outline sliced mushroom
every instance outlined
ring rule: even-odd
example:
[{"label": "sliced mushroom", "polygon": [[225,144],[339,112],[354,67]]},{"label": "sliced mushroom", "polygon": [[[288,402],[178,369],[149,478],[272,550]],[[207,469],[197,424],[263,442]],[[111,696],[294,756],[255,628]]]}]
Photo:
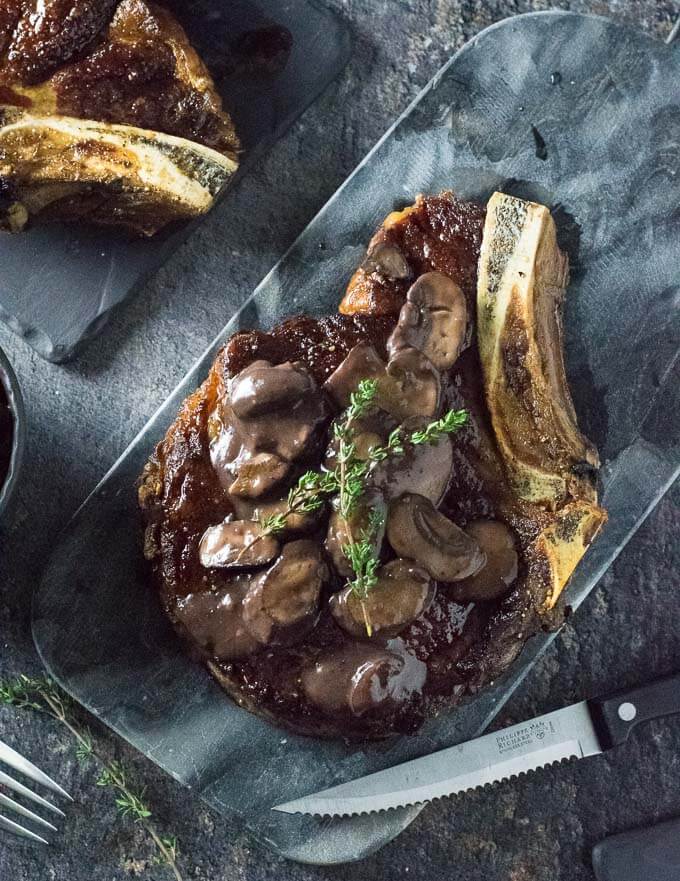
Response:
[{"label": "sliced mushroom", "polygon": [[272,536],[262,536],[262,530],[259,523],[246,521],[231,521],[227,519],[223,523],[209,527],[202,536],[199,546],[199,558],[202,565],[207,568],[240,568],[265,565],[278,555],[279,541]]},{"label": "sliced mushroom", "polygon": [[[328,417],[327,407],[321,390],[313,378],[302,365],[287,363],[274,368],[259,368],[259,383],[257,389],[258,403],[252,405],[251,414],[247,418],[234,414],[240,421],[240,434],[245,440],[245,450],[252,442],[256,452],[269,452],[288,462],[294,461],[308,453],[313,440],[317,438]],[[260,383],[264,374],[269,385]]]},{"label": "sliced mushroom", "polygon": [[377,405],[399,421],[413,416],[430,417],[436,413],[439,405],[441,390],[440,376],[428,358],[418,350],[411,347],[401,349],[393,355],[386,366],[371,344],[361,343],[354,347],[326,382],[325,387],[339,407],[346,408],[350,402],[350,397],[362,379],[376,379],[378,384]]},{"label": "sliced mushroom", "polygon": [[332,596],[329,602],[329,608],[337,623],[346,631],[356,637],[367,637],[369,628],[372,634],[394,635],[421,615],[428,607],[435,592],[428,574],[422,567],[410,560],[396,559],[380,568],[377,573],[378,581],[363,600],[350,588],[345,588]]},{"label": "sliced mushroom", "polygon": [[467,307],[465,297],[461,289],[452,279],[440,272],[429,272],[419,277],[409,290],[396,326],[387,343],[388,353],[392,356],[401,349],[412,347],[420,350],[439,371],[450,368],[456,360],[465,340],[467,325]]},{"label": "sliced mushroom", "polygon": [[175,619],[191,638],[211,656],[224,660],[228,660],[244,656],[260,648],[260,644],[249,632],[244,625],[242,614],[242,601],[251,581],[245,576],[237,576],[225,589],[190,594],[178,600],[174,612]]},{"label": "sliced mushroom", "polygon": [[[375,468],[372,479],[373,484],[382,490],[387,500],[391,501],[406,493],[415,493],[426,497],[435,505],[439,504],[445,493],[450,480],[453,461],[453,450],[449,436],[442,436],[436,443],[414,445],[406,442],[404,455],[399,457],[389,457]],[[428,421],[421,419],[408,419],[403,424],[404,437],[408,438],[413,432],[424,427]]]},{"label": "sliced mushroom", "polygon": [[376,272],[385,278],[395,280],[402,280],[410,278],[412,274],[410,267],[404,255],[395,243],[381,242],[370,249],[361,266],[366,273]]},{"label": "sliced mushroom", "polygon": [[303,671],[301,679],[304,692],[308,700],[328,715],[350,715],[359,717],[369,713],[384,713],[407,701],[422,689],[426,676],[426,665],[406,651],[379,648],[365,644],[356,644],[321,657],[313,666]]},{"label": "sliced mushroom", "polygon": [[322,392],[313,378],[302,365],[287,362],[275,367],[266,361],[256,361],[232,379],[230,396],[220,402],[217,412],[212,415],[209,422],[211,462],[222,486],[228,491],[243,497],[257,498],[269,492],[288,475],[286,465],[308,454],[315,441],[319,441],[328,418],[328,407]]},{"label": "sliced mushroom", "polygon": [[258,498],[273,490],[286,478],[290,470],[290,464],[272,453],[257,453],[242,463],[236,471],[236,478],[229,487],[229,493],[236,496],[250,498]]},{"label": "sliced mushroom", "polygon": [[506,594],[518,575],[518,557],[512,532],[509,527],[499,521],[489,520],[478,520],[469,524],[465,531],[485,552],[487,559],[486,565],[476,574],[456,584],[455,593],[456,598],[467,601],[480,601],[496,599]]},{"label": "sliced mushroom", "polygon": [[387,535],[389,543],[397,554],[416,561],[425,568],[434,579],[445,582],[459,581],[476,573],[486,564],[486,556],[474,539],[435,508],[431,501],[420,495],[406,493],[390,505],[387,523]]},{"label": "sliced mushroom", "polygon": [[379,381],[378,392],[378,405],[400,420],[418,416],[425,417],[433,417],[439,409],[441,393],[440,375],[426,356],[417,349],[408,347],[400,350],[393,355],[387,365],[385,377]]},{"label": "sliced mushroom", "polygon": [[373,539],[376,556],[380,555],[385,532],[384,524],[387,511],[387,506],[381,492],[374,489],[366,491],[354,510],[346,520],[336,509],[332,512],[329,522],[325,544],[325,548],[330,557],[337,572],[344,577],[352,576],[352,569],[343,549],[353,540],[357,540],[369,529],[369,518],[372,511],[380,515],[379,525]]},{"label": "sliced mushroom", "polygon": [[344,410],[349,405],[351,394],[356,390],[360,381],[364,379],[372,379],[384,376],[385,372],[385,364],[371,344],[367,343],[360,343],[353,347],[345,358],[325,382],[324,387],[339,407]]},{"label": "sliced mushroom", "polygon": [[316,618],[323,583],[327,580],[328,572],[322,560],[318,544],[309,540],[298,540],[285,545],[280,556],[267,572],[254,581],[243,600],[243,618],[246,628],[262,644],[288,643],[298,638],[312,626]]},{"label": "sliced mushroom", "polygon": [[233,412],[241,419],[252,419],[270,414],[274,410],[280,410],[297,404],[305,399],[306,395],[315,393],[316,383],[303,366],[289,362],[280,365],[272,366],[268,361],[258,360],[246,368],[233,378],[230,385],[230,399]]}]

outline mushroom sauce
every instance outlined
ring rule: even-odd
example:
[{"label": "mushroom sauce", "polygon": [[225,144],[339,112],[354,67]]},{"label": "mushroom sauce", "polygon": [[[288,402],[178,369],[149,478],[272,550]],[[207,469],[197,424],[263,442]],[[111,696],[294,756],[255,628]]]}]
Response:
[{"label": "mushroom sauce", "polygon": [[[532,564],[530,545],[547,517],[540,508],[518,500],[510,490],[490,427],[474,330],[476,268],[485,211],[446,194],[424,198],[383,226],[369,246],[367,259],[352,280],[342,308],[353,298],[368,299],[373,314],[293,318],[270,331],[239,331],[219,354],[205,383],[190,397],[145,470],[140,483],[140,501],[146,521],[145,547],[165,609],[179,632],[238,703],[291,729],[306,734],[362,738],[416,731],[424,719],[484,684],[512,660],[537,623],[522,581]],[[333,460],[332,426],[361,378],[378,378],[379,407],[362,420],[356,446],[383,440],[396,425],[419,427],[449,410],[467,409],[469,421],[455,433],[380,464],[366,489],[366,504],[385,512],[385,528],[375,540],[380,562],[377,583],[367,598],[374,630],[368,637],[356,597],[345,587],[351,571],[343,551],[343,524],[328,504],[316,512],[291,515],[282,534],[258,538],[260,518],[282,512],[289,489],[303,472]]]}]

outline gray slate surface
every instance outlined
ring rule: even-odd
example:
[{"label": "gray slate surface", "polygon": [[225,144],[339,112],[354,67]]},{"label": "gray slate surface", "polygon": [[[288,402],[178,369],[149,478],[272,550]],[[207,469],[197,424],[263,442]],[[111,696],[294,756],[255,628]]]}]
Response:
[{"label": "gray slate surface", "polygon": [[[31,428],[27,463],[15,518],[2,541],[0,568],[1,675],[38,671],[28,629],[30,593],[59,528],[193,362],[217,330],[401,110],[456,48],[485,25],[511,14],[548,7],[542,2],[447,0],[334,0],[333,4],[351,21],[355,34],[355,56],[348,70],[241,184],[231,198],[232,217],[212,217],[77,363],[62,368],[46,364],[2,328],[0,338],[23,383]],[[181,839],[185,877],[202,881],[395,878],[503,881],[591,881],[590,848],[602,836],[680,813],[677,773],[680,727],[677,720],[649,725],[615,754],[542,772],[529,778],[427,809],[397,841],[360,865],[323,869],[286,864],[250,844],[241,831],[192,800],[189,794],[101,730],[101,746],[134,766],[163,827]],[[676,594],[680,588],[680,486],[663,501],[503,712],[499,726],[552,709],[580,696],[680,668]],[[0,842],[0,881],[118,881],[133,877],[162,880],[168,873],[146,865],[151,853],[140,830],[116,818],[108,793],[93,787],[95,772],[78,768],[70,740],[52,722],[0,709],[0,738],[25,750],[66,785],[77,798],[61,836],[47,854],[4,839]],[[663,38],[680,9],[678,2],[647,0],[558,3],[561,8],[609,14]]]}]

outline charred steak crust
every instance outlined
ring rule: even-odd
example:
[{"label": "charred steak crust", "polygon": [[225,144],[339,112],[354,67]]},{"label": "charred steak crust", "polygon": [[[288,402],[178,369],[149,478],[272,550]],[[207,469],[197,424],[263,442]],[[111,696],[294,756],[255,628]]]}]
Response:
[{"label": "charred steak crust", "polygon": [[[219,353],[206,381],[188,400],[145,468],[140,483],[140,502],[145,523],[145,550],[163,606],[176,627],[238,704],[278,724],[305,735],[379,738],[398,732],[415,732],[424,719],[456,704],[463,696],[491,682],[508,668],[531,635],[560,621],[561,612],[547,604],[555,580],[540,541],[557,516],[545,507],[519,498],[509,482],[495,439],[485,399],[478,347],[469,333],[468,346],[442,377],[443,409],[466,407],[470,423],[454,437],[452,475],[439,511],[461,527],[491,518],[511,528],[519,564],[512,588],[499,598],[475,602],[457,600],[461,587],[437,582],[431,604],[395,637],[369,640],[375,647],[366,663],[374,672],[373,683],[385,683],[385,667],[396,657],[404,680],[400,700],[387,703],[380,712],[339,713],[323,690],[325,681],[344,682],[344,658],[352,666],[356,650],[366,652],[367,639],[357,639],[339,625],[327,602],[323,602],[316,625],[292,644],[269,644],[240,657],[219,659],[195,644],[178,612],[184,598],[198,590],[219,593],[225,575],[200,565],[198,546],[206,528],[233,513],[233,501],[217,480],[210,453],[211,415],[227,391],[228,381],[256,362],[301,362],[318,383],[323,383],[358,343],[371,342],[382,359],[409,286],[426,272],[441,271],[458,283],[473,304],[484,210],[447,194],[419,198],[413,207],[389,218],[370,244],[367,258],[350,283],[342,306],[346,314],[317,319],[300,315],[268,331],[241,331]],[[335,576],[323,589],[327,598],[344,583]],[[341,660],[333,667],[324,661],[330,655]],[[312,535],[320,543],[325,531]]]},{"label": "charred steak crust", "polygon": [[36,4],[25,0],[5,0],[0,11],[0,52],[3,59],[4,77],[24,85],[35,85],[45,80],[60,67],[87,50],[110,21],[119,0],[48,0],[39,12],[35,9]]},{"label": "charred steak crust", "polygon": [[[413,279],[429,271],[438,271],[450,277],[459,284],[466,296],[473,316],[476,292],[477,270],[485,212],[484,208],[476,203],[463,201],[449,191],[438,195],[419,196],[413,205],[391,213],[369,243],[367,258],[352,277],[340,306],[340,313],[397,314],[400,309]],[[396,247],[405,258],[407,271],[396,277],[381,271],[379,249],[385,254],[385,246]]]},{"label": "charred steak crust", "polygon": [[175,18],[161,6],[145,0],[46,0],[41,16],[33,12],[33,4],[15,0],[0,15],[0,85],[3,89],[2,103],[60,115],[133,126],[185,138],[236,158],[239,151],[238,139],[208,71]]}]

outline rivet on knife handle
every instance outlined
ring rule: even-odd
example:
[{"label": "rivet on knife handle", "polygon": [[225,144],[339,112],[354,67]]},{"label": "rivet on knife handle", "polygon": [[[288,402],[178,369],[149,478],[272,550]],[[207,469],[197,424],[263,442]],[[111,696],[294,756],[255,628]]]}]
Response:
[{"label": "rivet on knife handle", "polygon": [[680,674],[676,674],[636,688],[626,689],[605,697],[593,699],[588,702],[595,727],[603,748],[607,749],[622,743],[626,740],[631,729],[640,722],[680,713]]}]

